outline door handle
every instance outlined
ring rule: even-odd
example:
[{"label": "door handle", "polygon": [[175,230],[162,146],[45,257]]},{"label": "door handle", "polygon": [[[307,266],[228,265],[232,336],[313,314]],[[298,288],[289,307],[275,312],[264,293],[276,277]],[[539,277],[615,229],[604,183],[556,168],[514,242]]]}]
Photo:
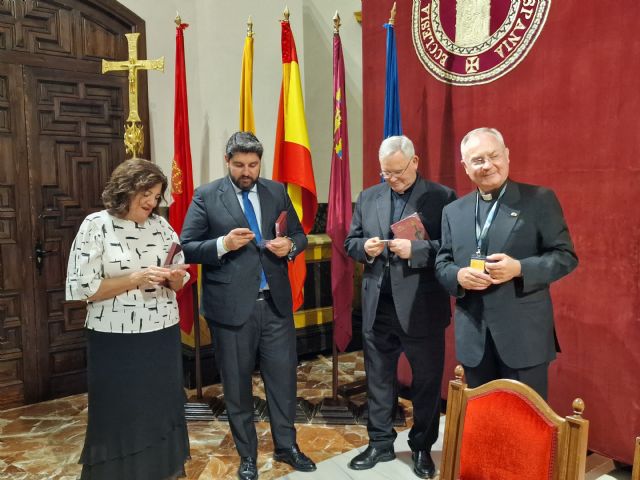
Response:
[{"label": "door handle", "polygon": [[35,247],[35,258],[36,266],[39,275],[41,275],[43,266],[44,258],[47,255],[54,252],[53,250],[43,250],[42,244],[40,240],[37,240]]},{"label": "door handle", "polygon": [[6,332],[4,323],[6,318],[6,312],[4,309],[0,309],[0,349],[1,349],[9,344]]}]

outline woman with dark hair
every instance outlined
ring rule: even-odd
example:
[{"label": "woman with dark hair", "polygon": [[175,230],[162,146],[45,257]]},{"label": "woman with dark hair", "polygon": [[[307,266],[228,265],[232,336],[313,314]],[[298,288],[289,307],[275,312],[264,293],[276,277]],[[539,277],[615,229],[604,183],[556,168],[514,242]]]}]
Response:
[{"label": "woman with dark hair", "polygon": [[133,158],[124,162],[115,169],[102,195],[105,210],[88,215],[81,225],[70,251],[66,285],[66,299],[87,301],[88,421],[84,447],[80,459],[83,466],[81,479],[102,480],[169,480],[184,476],[184,463],[189,456],[189,443],[184,413],[185,394],[183,389],[176,292],[189,280],[182,252],[176,253],[167,267],[165,263],[173,243],[179,243],[178,236],[165,219],[158,215],[158,206],[167,187],[167,179],[158,166],[146,160]]}]

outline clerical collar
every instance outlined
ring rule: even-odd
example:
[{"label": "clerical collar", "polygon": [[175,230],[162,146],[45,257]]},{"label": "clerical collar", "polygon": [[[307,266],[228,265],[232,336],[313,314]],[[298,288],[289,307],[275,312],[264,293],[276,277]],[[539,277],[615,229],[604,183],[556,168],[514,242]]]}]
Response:
[{"label": "clerical collar", "polygon": [[401,192],[397,192],[392,189],[391,190],[392,194],[393,194],[399,197],[404,197],[405,195],[409,196],[411,193],[416,184],[419,177],[418,174],[412,185],[408,187],[405,191]]},{"label": "clerical collar", "polygon": [[505,185],[507,182],[506,180],[501,186],[489,192],[485,193],[482,193],[479,188],[478,191],[479,194],[481,199],[486,202],[490,202],[496,199],[499,195],[502,189]]}]

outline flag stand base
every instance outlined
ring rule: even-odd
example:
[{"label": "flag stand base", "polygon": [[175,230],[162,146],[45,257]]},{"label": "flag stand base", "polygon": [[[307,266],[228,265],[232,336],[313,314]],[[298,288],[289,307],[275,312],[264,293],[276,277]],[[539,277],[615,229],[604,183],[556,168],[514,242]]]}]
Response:
[{"label": "flag stand base", "polygon": [[[265,421],[268,417],[266,401],[258,397],[254,396],[253,399],[253,422]],[[214,398],[211,403],[213,412],[218,421],[228,422],[229,418],[224,399]]]},{"label": "flag stand base", "polygon": [[185,417],[187,421],[211,421],[215,420],[215,417],[211,407],[206,403],[193,402],[189,402],[184,404],[185,412]]},{"label": "flag stand base", "polygon": [[367,392],[367,387],[366,380],[359,380],[346,384],[342,385],[337,388],[337,391],[339,395],[346,398],[357,395],[363,393]]},{"label": "flag stand base", "polygon": [[358,423],[358,413],[359,407],[352,402],[345,399],[324,398],[316,408],[315,414],[311,422],[313,424],[340,425],[352,425]]},{"label": "flag stand base", "polygon": [[[316,406],[304,399],[297,397],[296,403],[295,423],[310,423],[315,414]],[[254,395],[253,400],[253,422],[269,422],[269,417],[267,401]],[[228,422],[228,413],[226,409],[226,405],[223,398],[213,398],[210,404],[210,411],[213,419],[224,422]]]}]

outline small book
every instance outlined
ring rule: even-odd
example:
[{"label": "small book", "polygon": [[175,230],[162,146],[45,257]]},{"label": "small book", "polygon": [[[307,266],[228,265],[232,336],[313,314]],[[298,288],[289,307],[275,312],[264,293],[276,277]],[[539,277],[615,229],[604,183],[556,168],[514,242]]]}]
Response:
[{"label": "small book", "polygon": [[391,229],[394,235],[394,238],[413,240],[429,240],[429,236],[417,212],[416,212],[391,225]]},{"label": "small book", "polygon": [[167,267],[175,263],[175,257],[178,253],[182,251],[182,248],[180,244],[176,242],[172,242],[163,265],[165,267]]},{"label": "small book", "polygon": [[285,237],[287,234],[287,210],[282,210],[275,222],[275,237]]}]

